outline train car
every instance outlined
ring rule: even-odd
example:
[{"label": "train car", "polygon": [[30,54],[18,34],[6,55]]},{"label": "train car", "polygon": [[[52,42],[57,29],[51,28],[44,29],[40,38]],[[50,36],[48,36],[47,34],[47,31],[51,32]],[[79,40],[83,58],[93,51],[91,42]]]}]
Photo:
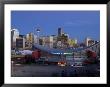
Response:
[{"label": "train car", "polygon": [[36,50],[32,52],[32,57],[37,60],[38,59],[41,57],[41,51],[40,50]]}]

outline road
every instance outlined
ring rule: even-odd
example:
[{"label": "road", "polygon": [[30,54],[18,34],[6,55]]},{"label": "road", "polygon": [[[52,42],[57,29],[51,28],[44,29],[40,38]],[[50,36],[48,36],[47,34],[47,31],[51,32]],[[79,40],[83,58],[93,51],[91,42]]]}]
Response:
[{"label": "road", "polygon": [[64,76],[69,77],[89,77],[87,76],[91,77],[95,77],[100,76],[100,71],[98,71],[98,69],[97,65],[91,65],[82,67],[81,65],[80,67],[78,66],[74,67],[68,66],[63,67],[55,65],[46,65],[30,64],[12,64],[11,72],[11,76],[14,77],[64,77],[62,76],[66,77]]}]

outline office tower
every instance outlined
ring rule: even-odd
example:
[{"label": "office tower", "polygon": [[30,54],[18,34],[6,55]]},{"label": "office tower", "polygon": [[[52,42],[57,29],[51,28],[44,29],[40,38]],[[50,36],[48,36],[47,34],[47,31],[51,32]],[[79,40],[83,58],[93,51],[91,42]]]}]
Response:
[{"label": "office tower", "polygon": [[21,49],[25,49],[25,39],[24,35],[20,35],[19,38],[16,39],[16,48]]},{"label": "office tower", "polygon": [[52,35],[53,37],[53,48],[57,48],[57,36],[56,35]]},{"label": "office tower", "polygon": [[53,48],[53,36],[46,36],[45,39],[44,43],[45,41],[45,46],[52,48]]},{"label": "office tower", "polygon": [[34,44],[38,44],[37,43],[38,40],[36,39],[38,39],[36,34],[35,36],[34,34]]},{"label": "office tower", "polygon": [[61,36],[62,34],[62,29],[60,28],[58,28],[58,36]]},{"label": "office tower", "polygon": [[19,31],[16,29],[11,29],[11,48],[14,49],[16,48],[16,39],[19,38]]},{"label": "office tower", "polygon": [[34,43],[34,37],[33,33],[30,33],[26,35],[26,43],[29,45],[27,46],[31,48],[33,43]]},{"label": "office tower", "polygon": [[88,46],[92,45],[96,42],[95,41],[88,37],[87,37],[85,41],[85,45]]}]

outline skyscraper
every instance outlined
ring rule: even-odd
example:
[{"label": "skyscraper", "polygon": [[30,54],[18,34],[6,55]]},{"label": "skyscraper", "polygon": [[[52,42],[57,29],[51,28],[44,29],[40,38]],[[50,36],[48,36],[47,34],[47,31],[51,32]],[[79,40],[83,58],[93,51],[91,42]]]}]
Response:
[{"label": "skyscraper", "polygon": [[38,39],[36,34],[35,36],[34,34],[34,44],[38,44],[37,43],[38,40],[36,39]]},{"label": "skyscraper", "polygon": [[16,39],[19,38],[19,31],[16,29],[11,29],[11,48],[16,48]]},{"label": "skyscraper", "polygon": [[62,29],[60,28],[58,28],[58,36],[61,36],[62,34]]},{"label": "skyscraper", "polygon": [[43,44],[41,44],[47,47],[53,48],[53,36],[44,36],[46,37],[42,37]]},{"label": "skyscraper", "polygon": [[16,48],[21,49],[25,49],[25,39],[24,35],[20,35],[19,38],[16,39]]},{"label": "skyscraper", "polygon": [[28,47],[32,47],[32,45],[34,42],[34,37],[33,33],[30,32],[30,33],[26,35],[26,42],[28,43]]}]

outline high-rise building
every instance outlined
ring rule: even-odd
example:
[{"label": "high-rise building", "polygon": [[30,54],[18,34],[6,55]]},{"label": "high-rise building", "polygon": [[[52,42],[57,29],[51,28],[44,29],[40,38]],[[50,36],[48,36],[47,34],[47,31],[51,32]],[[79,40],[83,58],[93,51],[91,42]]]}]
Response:
[{"label": "high-rise building", "polygon": [[53,37],[53,48],[57,48],[57,36],[56,35],[52,35]]},{"label": "high-rise building", "polygon": [[28,47],[32,47],[32,45],[34,42],[34,37],[33,33],[30,33],[26,35],[26,42],[28,45]]},{"label": "high-rise building", "polygon": [[29,33],[29,42],[32,43],[34,42],[34,37],[33,33]]},{"label": "high-rise building", "polygon": [[26,41],[29,41],[29,34],[26,34]]},{"label": "high-rise building", "polygon": [[49,36],[45,37],[45,46],[52,48],[53,48],[53,36]]},{"label": "high-rise building", "polygon": [[58,36],[61,36],[62,34],[62,29],[60,28],[58,28]]},{"label": "high-rise building", "polygon": [[68,40],[69,38],[69,34],[65,33],[64,34],[65,37],[66,35]]},{"label": "high-rise building", "polygon": [[11,46],[12,50],[14,48],[16,48],[16,39],[19,38],[19,31],[16,29],[11,29]]},{"label": "high-rise building", "polygon": [[57,44],[57,48],[61,48],[62,46],[62,45],[61,41],[58,41]]},{"label": "high-rise building", "polygon": [[34,44],[37,44],[38,40],[37,35],[34,35]]},{"label": "high-rise building", "polygon": [[53,41],[54,43],[53,39],[54,40],[53,36],[44,36],[40,37],[40,42],[39,40],[40,44],[41,45],[48,47],[53,48]]},{"label": "high-rise building", "polygon": [[20,37],[16,39],[16,48],[20,49],[24,49],[25,47],[25,40],[24,35],[20,35]]},{"label": "high-rise building", "polygon": [[70,47],[74,47],[77,43],[77,39],[70,39],[68,40],[69,46]]},{"label": "high-rise building", "polygon": [[76,45],[78,43],[77,39],[74,39]]},{"label": "high-rise building", "polygon": [[88,46],[88,41],[91,40],[88,36],[85,40],[85,45]]},{"label": "high-rise building", "polygon": [[95,41],[88,37],[87,37],[85,41],[85,45],[88,46],[92,45],[96,42]]},{"label": "high-rise building", "polygon": [[[45,46],[45,40],[46,36],[42,36],[38,39],[40,39],[40,45]],[[38,40],[37,39],[37,41],[38,41]]]}]

